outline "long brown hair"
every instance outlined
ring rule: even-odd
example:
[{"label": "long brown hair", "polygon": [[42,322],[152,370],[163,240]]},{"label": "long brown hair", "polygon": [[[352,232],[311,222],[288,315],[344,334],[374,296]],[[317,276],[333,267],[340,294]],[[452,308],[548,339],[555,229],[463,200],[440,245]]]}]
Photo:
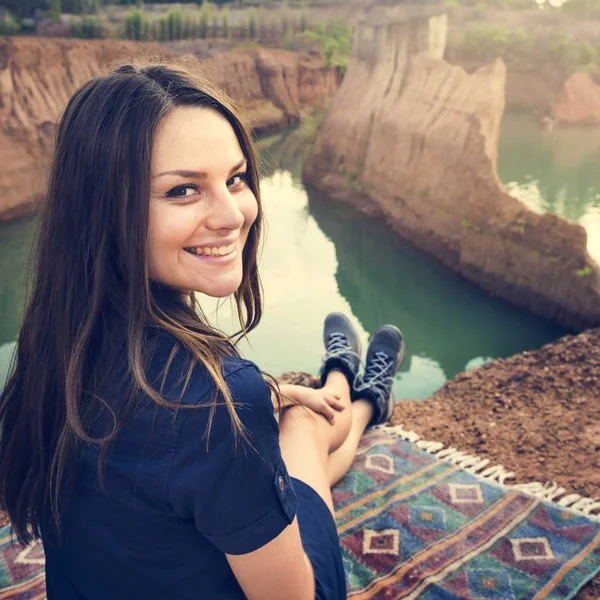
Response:
[{"label": "long brown hair", "polygon": [[[8,512],[18,538],[25,543],[41,534],[40,525],[51,521],[58,530],[66,490],[79,443],[96,443],[104,450],[114,438],[125,415],[132,410],[138,391],[151,397],[159,405],[171,406],[150,383],[145,375],[144,332],[151,328],[165,331],[177,340],[176,348],[186,348],[192,357],[185,386],[195,365],[202,362],[228,406],[236,436],[245,435],[221,372],[223,356],[237,356],[235,340],[258,325],[262,310],[261,287],[256,263],[262,222],[257,159],[248,127],[230,100],[210,82],[182,67],[163,64],[125,65],[82,86],[69,101],[59,123],[47,194],[39,218],[32,291],[17,342],[17,349],[7,384],[0,397],[0,507]],[[250,229],[243,253],[243,279],[234,296],[241,326],[236,338],[229,338],[209,325],[193,297],[148,281],[147,247],[151,156],[156,127],[162,118],[179,106],[196,106],[216,110],[231,123],[248,163],[248,183],[258,201],[258,217]],[[133,386],[124,408],[116,413],[100,396],[104,376],[113,369],[115,339],[122,341]],[[91,437],[87,429],[83,398],[111,413],[113,427],[102,439]],[[120,321],[121,336],[115,336],[115,319]]]}]

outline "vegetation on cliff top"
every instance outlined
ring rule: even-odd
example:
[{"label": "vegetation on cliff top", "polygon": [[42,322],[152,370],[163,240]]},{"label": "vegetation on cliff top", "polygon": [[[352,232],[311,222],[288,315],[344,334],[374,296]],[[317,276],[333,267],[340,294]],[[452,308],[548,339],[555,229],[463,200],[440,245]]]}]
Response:
[{"label": "vegetation on cliff top", "polygon": [[464,61],[489,61],[499,57],[503,58],[509,66],[517,65],[521,68],[535,68],[558,69],[567,75],[577,71],[582,72],[593,72],[597,70],[598,53],[596,47],[586,40],[577,39],[569,33],[555,31],[548,33],[544,31],[530,32],[523,28],[513,29],[503,25],[475,22],[466,24],[464,32],[451,50],[453,59]]}]

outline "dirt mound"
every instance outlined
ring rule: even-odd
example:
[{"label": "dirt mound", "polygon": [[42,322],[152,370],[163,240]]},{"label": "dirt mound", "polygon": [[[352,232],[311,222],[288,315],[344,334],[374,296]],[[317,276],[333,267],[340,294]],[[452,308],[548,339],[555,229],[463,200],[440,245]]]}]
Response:
[{"label": "dirt mound", "polygon": [[600,125],[600,86],[596,84],[588,73],[575,73],[569,77],[557,97],[552,110],[553,119],[560,124],[587,124]]},{"label": "dirt mound", "polygon": [[470,74],[443,61],[446,21],[444,16],[398,20],[367,17],[357,28],[349,69],[320,129],[303,173],[311,184],[333,197],[382,216],[398,233],[480,286],[514,303],[576,330],[600,325],[600,269],[587,253],[585,229],[558,217],[535,214],[505,192],[497,176],[496,163],[500,123],[503,115],[506,71],[501,60]]},{"label": "dirt mound", "polygon": [[[527,352],[505,359],[495,360],[477,369],[458,375],[427,401],[398,403],[392,422],[414,431],[427,440],[434,440],[503,465],[515,473],[517,482],[554,481],[567,490],[592,498],[600,498],[600,329],[594,329],[575,336],[566,337],[535,351]],[[600,576],[576,596],[581,600],[597,600],[600,596]]]},{"label": "dirt mound", "polygon": [[[142,60],[166,55],[158,46],[105,40],[84,41],[80,40],[32,38],[2,38],[0,42],[0,221],[31,211],[33,199],[43,191],[48,151],[56,121],[67,100],[83,82],[117,64],[132,59]],[[202,63],[191,60],[188,64],[196,64],[246,109],[251,124],[257,129],[273,128],[298,120],[303,114],[322,107],[338,89],[338,78],[334,69],[325,67],[323,59],[280,50],[249,50],[218,55]]]}]

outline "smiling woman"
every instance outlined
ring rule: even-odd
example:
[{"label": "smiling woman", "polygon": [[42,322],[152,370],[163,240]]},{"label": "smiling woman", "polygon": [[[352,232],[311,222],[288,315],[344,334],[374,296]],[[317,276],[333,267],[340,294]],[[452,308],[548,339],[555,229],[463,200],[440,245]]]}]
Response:
[{"label": "smiling woman", "polygon": [[234,293],[241,284],[243,272],[242,255],[249,231],[258,216],[258,202],[247,181],[247,163],[237,138],[227,119],[213,110],[193,107],[180,107],[164,118],[157,130],[152,161],[152,179],[148,242],[150,276],[161,283],[184,290],[201,292],[214,297],[225,297]]},{"label": "smiling woman", "polygon": [[[358,379],[359,348],[358,337],[343,314],[329,314],[324,327],[326,357],[321,370],[322,390],[272,384],[254,364],[240,357],[237,342],[258,324],[263,310],[257,265],[262,219],[257,160],[248,129],[228,99],[206,81],[178,67],[160,65],[125,65],[84,85],[70,100],[59,124],[47,195],[40,219],[33,289],[17,341],[16,356],[0,399],[0,508],[8,512],[20,541],[41,537],[46,553],[47,600],[196,599],[329,600],[343,600],[347,593],[330,487],[348,471],[366,425],[385,421],[392,412],[391,383],[404,355],[404,339],[395,327],[381,327],[369,346],[364,377]],[[196,291],[219,298],[234,296],[241,330],[230,338],[209,324],[197,300]]]}]

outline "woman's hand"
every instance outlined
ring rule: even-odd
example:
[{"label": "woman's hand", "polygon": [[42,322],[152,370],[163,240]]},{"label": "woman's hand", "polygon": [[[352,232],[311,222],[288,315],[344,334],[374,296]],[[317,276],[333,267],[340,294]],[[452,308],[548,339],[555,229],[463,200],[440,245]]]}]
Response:
[{"label": "woman's hand", "polygon": [[[324,416],[330,423],[334,422],[336,412],[342,412],[345,408],[338,394],[329,391],[325,388],[315,389],[297,385],[281,385],[281,391],[284,396],[290,398],[300,405],[305,406],[315,412]],[[291,403],[285,402],[286,406],[291,406]]]}]

